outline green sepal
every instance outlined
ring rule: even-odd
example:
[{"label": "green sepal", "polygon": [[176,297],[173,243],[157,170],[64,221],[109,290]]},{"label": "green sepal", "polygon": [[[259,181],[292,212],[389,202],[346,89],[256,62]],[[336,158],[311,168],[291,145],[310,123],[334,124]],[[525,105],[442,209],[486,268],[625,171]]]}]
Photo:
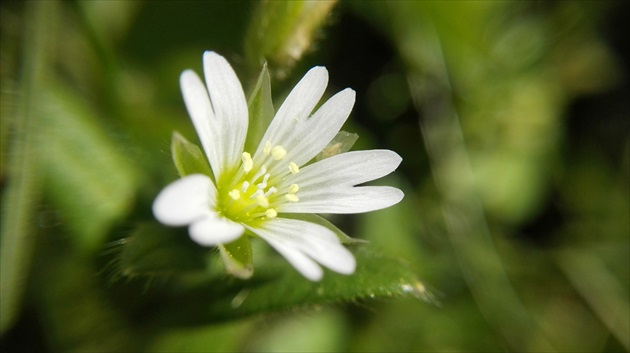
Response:
[{"label": "green sepal", "polygon": [[221,257],[228,273],[240,279],[250,279],[254,272],[254,271],[251,241],[247,235],[243,235],[234,241],[226,244],[219,244],[218,247],[221,253]]},{"label": "green sepal", "polygon": [[171,148],[172,158],[178,172],[181,177],[192,174],[203,174],[212,177],[212,172],[208,163],[203,153],[199,147],[185,139],[182,135],[175,131],[172,136]]},{"label": "green sepal", "polygon": [[245,146],[245,150],[254,153],[260,142],[266,130],[273,118],[275,113],[272,100],[270,77],[266,62],[262,68],[255,86],[250,95],[248,103],[249,115],[249,124]]},{"label": "green sepal", "polygon": [[344,244],[348,245],[361,244],[365,244],[369,242],[362,239],[353,238],[348,235],[333,224],[324,218],[316,214],[282,214],[282,218],[287,218],[301,220],[321,225],[329,229],[335,233],[343,245]]},{"label": "green sepal", "polygon": [[325,148],[315,157],[316,161],[331,157],[335,155],[343,153],[349,151],[352,147],[359,137],[358,134],[346,132],[347,131],[339,131],[337,134]]},{"label": "green sepal", "polygon": [[206,249],[195,244],[188,236],[186,228],[169,228],[156,223],[145,223],[138,226],[129,237],[122,239],[119,243],[121,247],[119,258],[117,263],[119,274],[127,277],[142,276],[170,275],[175,273],[192,272],[201,272],[207,270],[207,259],[208,253]]}]

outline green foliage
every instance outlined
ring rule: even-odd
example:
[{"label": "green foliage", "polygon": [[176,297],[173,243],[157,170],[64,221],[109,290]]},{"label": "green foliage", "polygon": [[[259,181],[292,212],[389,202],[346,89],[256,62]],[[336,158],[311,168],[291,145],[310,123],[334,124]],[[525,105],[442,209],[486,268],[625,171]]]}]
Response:
[{"label": "green foliage", "polygon": [[185,229],[174,230],[155,223],[148,223],[137,226],[130,236],[120,241],[120,255],[117,261],[117,270],[121,275],[130,277],[139,276],[163,276],[175,273],[201,271],[205,270],[206,264],[205,258],[207,251],[190,241]]},{"label": "green foliage", "polygon": [[[624,31],[630,12],[623,2],[439,2],[435,1],[91,2],[0,2],[1,69],[0,178],[2,209],[0,256],[0,346],[2,351],[205,351],[628,351],[628,312],[630,292],[630,225],[628,115]],[[405,199],[393,208],[354,216],[290,215],[330,228],[357,257],[357,274],[346,276],[327,271],[321,282],[309,282],[262,240],[249,236],[210,250],[192,242],[185,227],[166,227],[155,222],[150,209],[156,194],[178,175],[212,174],[181,99],[177,77],[187,67],[199,71],[202,50],[216,50],[230,61],[245,87],[250,84],[247,150],[253,153],[288,88],[312,65],[326,65],[331,77],[325,97],[349,85],[357,92],[356,105],[345,129],[363,137],[341,131],[317,159],[348,151],[356,141],[359,149],[390,148],[404,157],[399,170],[378,184],[395,185],[405,191]]]},{"label": "green foliage", "polygon": [[[107,133],[99,123],[95,114],[81,101],[77,100],[70,92],[59,87],[49,87],[46,95],[42,97],[42,106],[45,110],[40,127],[49,134],[40,146],[45,147],[41,154],[46,156],[40,166],[45,177],[46,192],[60,213],[63,220],[68,222],[68,227],[72,234],[72,241],[84,252],[100,252],[111,226],[122,219],[128,212],[133,203],[139,173],[124,155],[123,150]],[[81,197],[69,197],[68,190],[72,191]]]},{"label": "green foliage", "polygon": [[[21,83],[21,93],[13,111],[3,109],[2,123],[3,137],[8,136],[9,122],[13,124],[15,137],[11,146],[11,153],[8,157],[7,174],[9,181],[2,194],[2,214],[0,260],[0,334],[4,334],[17,318],[27,280],[34,243],[34,226],[32,220],[33,215],[36,211],[41,191],[41,172],[38,168],[37,129],[41,116],[36,104],[42,95],[38,87],[42,82],[48,64],[46,55],[47,33],[44,27],[48,23],[47,19],[54,19],[56,8],[54,4],[40,5],[31,4],[26,9],[28,21],[42,22],[42,26],[33,25],[27,26],[27,33],[31,38],[31,42],[24,49],[25,58]],[[2,95],[3,107],[7,102],[8,96],[3,90]],[[2,173],[4,177],[5,169],[3,140]]]},{"label": "green foliage", "polygon": [[[385,256],[366,246],[358,248],[355,253],[358,265],[355,275],[347,276],[328,272],[321,282],[312,282],[305,279],[277,254],[267,255],[260,249],[253,254],[255,273],[247,272],[248,280],[227,279],[217,261],[208,264],[208,252],[187,238],[186,232],[171,229],[155,224],[146,224],[138,227],[131,236],[122,241],[117,269],[122,276],[137,276],[154,279],[165,278],[178,285],[164,291],[160,306],[153,309],[156,316],[181,323],[206,323],[228,320],[249,315],[290,309],[296,307],[307,307],[373,298],[420,297],[426,295],[424,287],[410,266],[398,259]],[[248,246],[249,238],[240,237],[244,239],[224,246],[231,253],[242,257],[244,253],[252,257],[252,250],[233,251],[238,246]],[[186,282],[189,274],[196,274],[198,279],[186,289],[179,286]],[[178,302],[178,313],[167,314]],[[247,261],[237,260],[241,264]]]}]

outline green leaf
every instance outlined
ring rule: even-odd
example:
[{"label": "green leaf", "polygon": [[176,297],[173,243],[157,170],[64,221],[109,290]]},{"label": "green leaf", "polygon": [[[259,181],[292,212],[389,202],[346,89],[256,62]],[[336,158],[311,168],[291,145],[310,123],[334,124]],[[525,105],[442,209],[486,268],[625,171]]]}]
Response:
[{"label": "green leaf", "polygon": [[179,174],[182,178],[187,175],[200,173],[212,177],[212,172],[208,163],[204,155],[198,146],[190,142],[177,132],[173,132],[171,147],[172,158]]},{"label": "green leaf", "polygon": [[[256,272],[251,279],[244,281],[215,274],[208,276],[207,281],[184,291],[176,283],[167,288],[168,293],[162,295],[163,299],[153,308],[147,309],[156,317],[147,317],[148,321],[159,320],[167,320],[166,324],[176,325],[197,324],[229,320],[256,314],[289,310],[346,302],[352,302],[363,299],[410,297],[423,299],[430,297],[412,269],[405,263],[398,259],[384,256],[366,247],[362,247],[355,254],[358,265],[355,274],[347,276],[327,271],[322,281],[313,283],[303,277],[279,255],[270,257],[256,256]],[[176,312],[171,311],[173,307],[179,308]]]},{"label": "green leaf", "polygon": [[185,228],[170,228],[154,223],[146,223],[138,226],[132,234],[121,241],[122,247],[118,263],[120,274],[124,276],[144,276],[167,275],[186,272],[203,271],[206,267],[207,250],[191,241]]},{"label": "green leaf", "polygon": [[116,352],[122,349],[139,352],[144,341],[143,332],[129,321],[129,307],[123,308],[116,304],[112,297],[111,287],[104,283],[98,273],[100,269],[94,265],[94,258],[88,258],[64,245],[54,233],[47,233],[48,237],[41,240],[42,246],[36,266],[37,274],[34,278],[31,294],[32,304],[37,307],[41,319],[39,324],[46,334],[46,347],[52,351],[79,352]]},{"label": "green leaf", "polygon": [[241,279],[247,279],[251,277],[254,271],[252,249],[249,237],[247,235],[243,235],[236,240],[227,244],[218,244],[222,259],[226,267],[227,272]]},{"label": "green leaf", "polygon": [[314,158],[318,161],[329,157],[349,151],[352,147],[359,137],[358,134],[346,132],[347,131],[339,131],[330,143]]},{"label": "green leaf", "polygon": [[248,104],[249,112],[249,124],[245,148],[246,151],[255,152],[266,130],[275,115],[272,99],[272,94],[269,73],[266,62],[263,66],[256,84],[249,98]]}]

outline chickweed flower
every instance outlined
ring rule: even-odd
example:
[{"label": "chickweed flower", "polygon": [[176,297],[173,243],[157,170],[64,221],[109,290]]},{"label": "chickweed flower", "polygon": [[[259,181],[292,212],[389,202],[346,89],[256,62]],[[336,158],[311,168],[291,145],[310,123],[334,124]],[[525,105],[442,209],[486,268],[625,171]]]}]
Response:
[{"label": "chickweed flower", "polygon": [[203,56],[205,83],[191,70],[184,71],[180,78],[183,98],[211,168],[211,175],[195,174],[188,175],[165,187],[154,201],[153,212],[158,221],[168,226],[187,226],[191,239],[203,246],[222,246],[245,236],[260,237],[284,257],[307,279],[318,282],[323,276],[321,265],[341,274],[353,274],[356,266],[355,257],[342,244],[331,225],[300,219],[299,215],[319,213],[328,214],[347,214],[367,212],[392,206],[403,199],[403,193],[397,188],[385,186],[357,186],[392,173],[402,160],[395,152],[387,150],[371,150],[346,152],[316,161],[315,157],[333,140],[348,117],[355,102],[355,92],[348,88],[334,95],[313,113],[327,86],[328,74],[324,67],[314,67],[306,73],[281,105],[263,136],[256,150],[244,151],[249,121],[248,107],[241,84],[229,63],[221,56],[213,52],[205,52]]}]

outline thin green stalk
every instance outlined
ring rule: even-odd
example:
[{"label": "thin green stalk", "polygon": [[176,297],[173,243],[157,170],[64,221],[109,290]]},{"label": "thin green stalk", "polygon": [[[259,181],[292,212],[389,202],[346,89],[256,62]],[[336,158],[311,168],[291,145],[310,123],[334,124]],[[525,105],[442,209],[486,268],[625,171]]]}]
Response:
[{"label": "thin green stalk", "polygon": [[46,62],[55,21],[56,2],[52,1],[27,2],[25,12],[25,29],[22,73],[17,107],[13,118],[14,124],[13,140],[9,148],[7,182],[2,201],[2,214],[0,260],[0,333],[6,332],[17,318],[27,280],[35,239],[36,206],[40,195],[40,179],[37,168],[36,137],[40,92],[45,74]]},{"label": "thin green stalk", "polygon": [[[426,20],[425,25],[416,23],[404,25],[404,21],[392,21],[398,24],[396,31],[399,48],[408,68],[408,79],[413,101],[418,111],[422,112],[420,126],[429,159],[434,180],[442,198],[442,211],[450,240],[460,265],[463,275],[480,310],[483,314],[514,350],[539,350],[548,352],[555,351],[550,343],[540,335],[538,325],[523,305],[511,284],[493,241],[478,194],[474,175],[456,110],[452,101],[449,72],[443,55],[439,36]],[[409,43],[422,43],[425,52],[415,51]]]},{"label": "thin green stalk", "polygon": [[606,268],[601,259],[586,252],[576,249],[561,252],[557,260],[559,265],[578,292],[585,300],[608,329],[627,351],[630,351],[630,322],[629,318],[630,308],[627,298],[623,293],[622,284]]}]

